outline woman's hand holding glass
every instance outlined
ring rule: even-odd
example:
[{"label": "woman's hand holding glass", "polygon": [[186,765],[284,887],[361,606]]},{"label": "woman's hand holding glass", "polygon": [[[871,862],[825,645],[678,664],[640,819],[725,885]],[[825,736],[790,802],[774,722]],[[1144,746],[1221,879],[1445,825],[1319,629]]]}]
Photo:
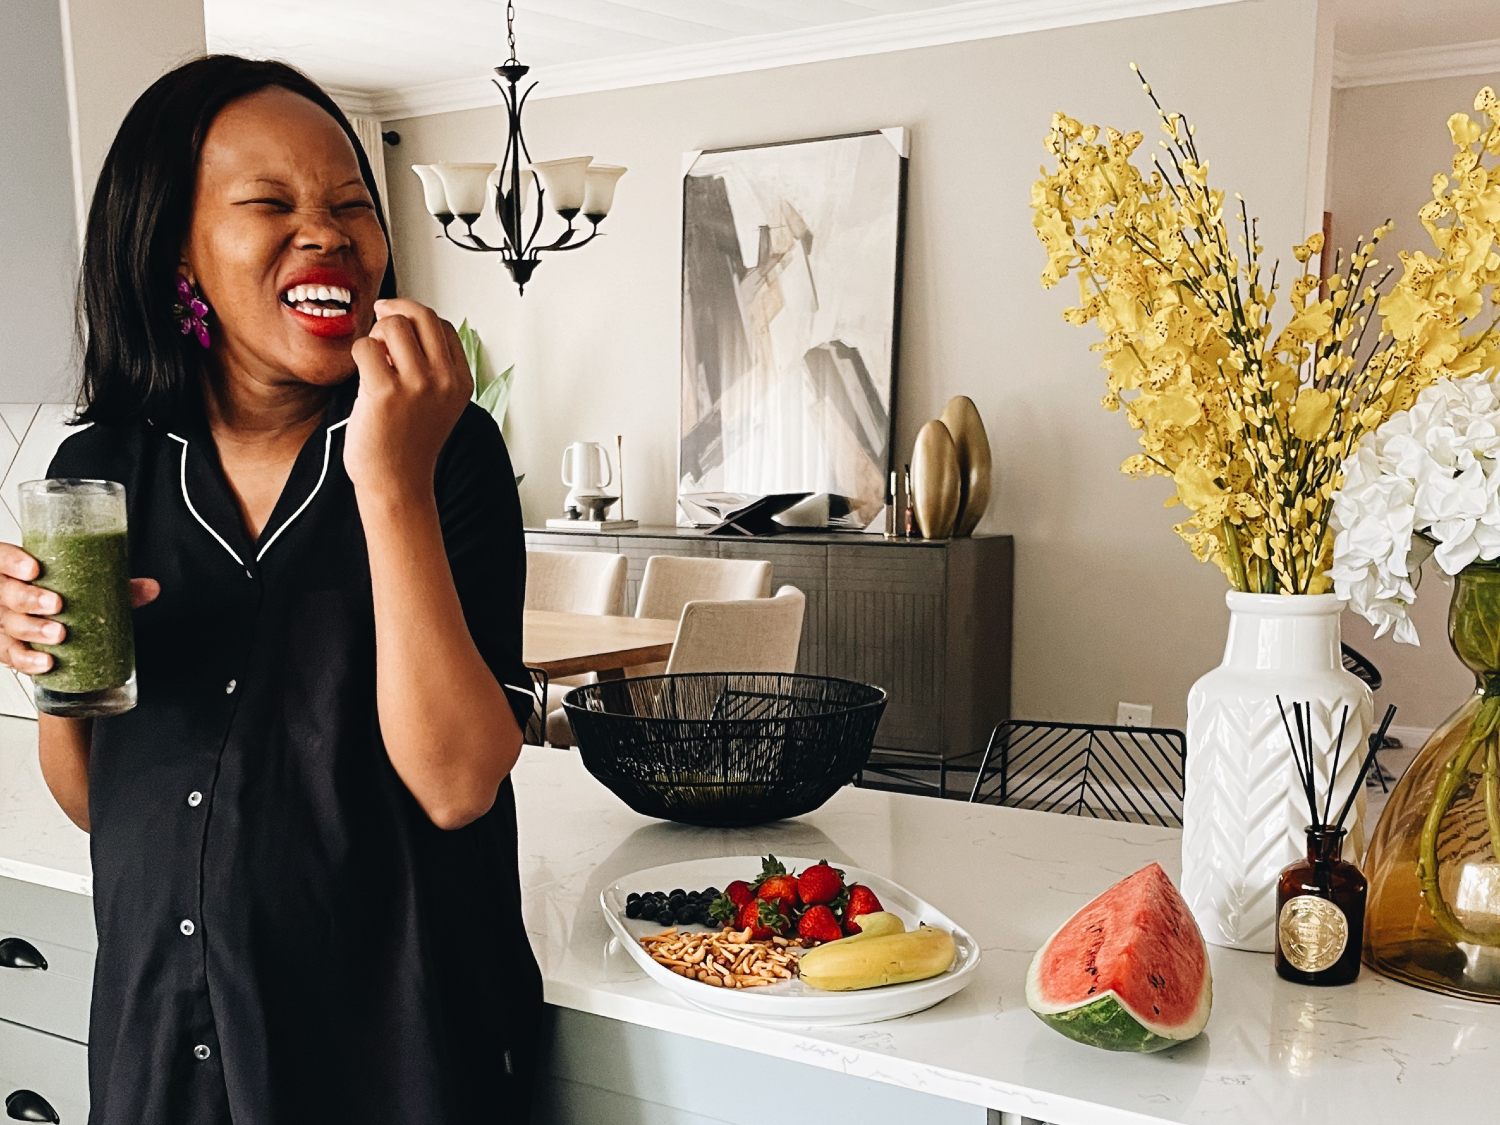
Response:
[{"label": "woman's hand holding glass", "polygon": [[[38,561],[16,544],[0,543],[0,663],[24,674],[39,675],[48,671],[54,662],[50,655],[32,648],[32,644],[58,645],[66,639],[66,628],[49,616],[63,611],[60,595],[34,584],[40,573]],[[132,608],[138,608],[152,602],[160,593],[159,582],[148,578],[134,578],[130,583]]]}]

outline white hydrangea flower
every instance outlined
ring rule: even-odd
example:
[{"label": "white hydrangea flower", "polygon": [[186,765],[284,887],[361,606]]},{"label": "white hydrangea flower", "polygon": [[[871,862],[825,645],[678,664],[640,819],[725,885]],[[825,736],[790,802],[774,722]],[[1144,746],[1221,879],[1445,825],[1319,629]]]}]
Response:
[{"label": "white hydrangea flower", "polygon": [[1474,561],[1500,559],[1500,391],[1488,374],[1436,382],[1420,392],[1411,409],[1394,415],[1369,435],[1343,465],[1344,482],[1334,501],[1331,518],[1335,536],[1331,575],[1336,593],[1376,627],[1377,637],[1391,631],[1398,642],[1418,644],[1418,636],[1407,612],[1415,597],[1414,575],[1431,543],[1434,562],[1452,576]]}]

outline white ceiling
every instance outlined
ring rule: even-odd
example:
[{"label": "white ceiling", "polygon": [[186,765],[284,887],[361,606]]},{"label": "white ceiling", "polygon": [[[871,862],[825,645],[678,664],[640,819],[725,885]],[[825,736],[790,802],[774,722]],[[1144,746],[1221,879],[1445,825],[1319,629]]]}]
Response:
[{"label": "white ceiling", "polygon": [[[548,80],[537,96],[769,66],[1110,19],[1242,0],[526,0],[516,0],[518,55]],[[454,96],[473,89],[492,102],[480,79],[505,58],[505,0],[204,0],[209,48],[289,60],[324,84],[389,116],[455,107]],[[1422,59],[1463,44],[1465,73],[1483,73],[1500,55],[1500,0],[1330,0],[1336,15],[1336,48],[1352,82],[1383,79],[1406,58]]]},{"label": "white ceiling", "polygon": [[[320,81],[343,88],[373,92],[443,81],[461,73],[483,75],[506,58],[505,4],[498,0],[265,0],[206,0],[205,10],[210,49],[283,57],[300,65]],[[517,0],[516,27],[519,59],[541,70],[565,64],[679,48],[700,48],[751,37],[785,34],[882,17],[975,6],[950,0]]]}]

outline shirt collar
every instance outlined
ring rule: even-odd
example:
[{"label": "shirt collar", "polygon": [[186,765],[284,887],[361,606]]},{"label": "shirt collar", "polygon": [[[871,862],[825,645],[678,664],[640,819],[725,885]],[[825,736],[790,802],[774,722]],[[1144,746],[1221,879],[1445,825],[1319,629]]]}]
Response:
[{"label": "shirt collar", "polygon": [[[205,440],[210,436],[201,382],[195,382],[177,401],[152,416],[150,421],[164,430],[190,441]],[[356,373],[333,388],[322,418],[315,432],[319,433],[349,418],[358,392],[359,379]]]}]

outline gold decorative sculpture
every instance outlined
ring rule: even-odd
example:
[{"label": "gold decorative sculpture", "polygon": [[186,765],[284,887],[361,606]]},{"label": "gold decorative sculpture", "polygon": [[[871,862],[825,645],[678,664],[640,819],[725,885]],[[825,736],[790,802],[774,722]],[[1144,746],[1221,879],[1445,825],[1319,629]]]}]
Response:
[{"label": "gold decorative sculpture", "polygon": [[957,451],[949,430],[940,420],[931,420],[924,424],[916,439],[912,462],[913,504],[918,535],[924,539],[946,539],[952,536],[960,505],[960,475]]},{"label": "gold decorative sculpture", "polygon": [[953,537],[966,537],[972,534],[987,509],[991,494],[992,472],[992,455],[986,431],[975,403],[968,396],[956,396],[949,400],[939,418],[949,431],[956,449],[960,484],[960,502]]}]

